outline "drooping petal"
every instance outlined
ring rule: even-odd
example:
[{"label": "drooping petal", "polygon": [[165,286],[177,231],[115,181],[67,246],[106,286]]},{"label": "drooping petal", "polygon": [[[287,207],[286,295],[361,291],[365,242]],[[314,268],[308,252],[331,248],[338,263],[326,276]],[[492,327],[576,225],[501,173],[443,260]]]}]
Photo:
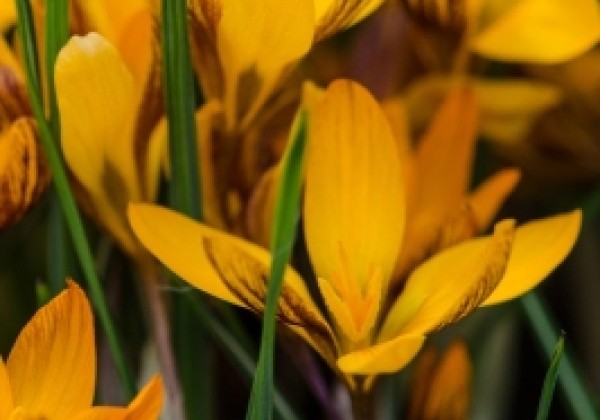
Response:
[{"label": "drooping petal", "polygon": [[489,297],[484,301],[483,305],[497,304],[521,295],[533,288],[563,261],[571,250],[575,243],[581,228],[582,213],[579,209],[572,212],[527,223],[517,229],[515,236],[514,244],[505,274],[501,281]]},{"label": "drooping petal", "polygon": [[141,194],[135,162],[132,130],[135,110],[135,97],[132,77],[116,49],[99,35],[92,33],[84,37],[74,36],[61,51],[56,63],[55,82],[61,119],[62,145],[66,160],[72,172],[91,197],[97,212],[97,216],[109,231],[129,252],[134,253],[137,247],[128,228],[124,216],[128,200],[141,200]]},{"label": "drooping petal", "polygon": [[0,418],[7,419],[14,408],[11,386],[6,366],[2,358],[0,356],[0,394],[3,398],[0,398]]},{"label": "drooping petal", "polygon": [[22,406],[32,413],[42,413],[49,418],[69,418],[79,411],[90,407],[94,395],[96,362],[93,320],[90,305],[84,293],[73,281],[68,281],[68,289],[64,291],[37,312],[20,333],[12,349],[7,362],[7,368],[11,384],[15,406]]},{"label": "drooping petal", "polygon": [[472,42],[472,49],[478,53],[490,58],[498,60],[531,62],[545,64],[557,63],[571,59],[591,48],[600,39],[600,11],[596,0],[574,0],[570,1],[556,0],[523,0],[517,2],[474,38]]},{"label": "drooping petal", "polygon": [[401,334],[425,334],[457,321],[472,311],[487,298],[501,280],[507,265],[514,236],[514,221],[506,220],[497,224],[493,235],[471,240],[447,249],[429,259],[417,268],[410,276],[404,289],[390,311],[383,325],[378,341],[383,342]]},{"label": "drooping petal", "polygon": [[348,271],[360,285],[364,285],[372,269],[379,269],[385,282],[389,277],[399,251],[405,222],[404,191],[398,148],[391,132],[390,126],[378,105],[365,89],[355,83],[340,79],[330,85],[321,104],[316,109],[312,123],[307,161],[306,189],[304,206],[305,230],[310,258],[318,276],[330,280],[340,268],[340,258],[345,258],[348,264]]},{"label": "drooping petal", "polygon": [[522,141],[528,134],[539,117],[546,111],[559,104],[563,98],[560,88],[551,84],[518,79],[488,80],[480,79],[473,84],[481,107],[481,133],[494,141],[505,143],[512,143]]},{"label": "drooping petal", "polygon": [[420,349],[425,340],[424,335],[413,334],[408,335],[401,335],[391,340],[360,350],[349,353],[339,358],[337,362],[337,365],[341,371],[348,374],[371,375],[396,372],[404,367],[413,359]]},{"label": "drooping petal", "polygon": [[131,203],[128,208],[128,218],[134,233],[142,244],[164,264],[181,278],[203,291],[218,298],[239,306],[245,306],[224,284],[204,252],[203,237],[207,235],[218,236],[224,236],[238,243],[242,241],[228,235],[221,233],[167,209],[156,206]]},{"label": "drooping petal", "polygon": [[[260,313],[264,310],[270,255],[267,251],[244,240],[208,227],[185,217],[171,210],[147,204],[130,204],[128,214],[132,227],[140,242],[166,266],[193,286],[222,300]],[[332,350],[322,348],[326,343],[330,348],[334,346],[332,333],[327,323],[312,300],[301,278],[289,267],[286,271],[278,311],[278,319],[305,338],[311,345],[320,346],[317,350],[331,355]]]}]

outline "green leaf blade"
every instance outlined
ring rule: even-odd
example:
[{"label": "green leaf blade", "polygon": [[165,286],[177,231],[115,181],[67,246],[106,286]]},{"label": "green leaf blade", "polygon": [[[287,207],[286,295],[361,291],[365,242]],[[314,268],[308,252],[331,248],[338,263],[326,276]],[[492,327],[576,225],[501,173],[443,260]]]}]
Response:
[{"label": "green leaf blade", "polygon": [[541,396],[540,398],[536,420],[546,420],[548,417],[551,404],[553,399],[555,387],[558,378],[560,362],[561,362],[564,351],[564,345],[565,339],[564,332],[562,332],[556,344],[551,362],[547,371],[543,385]]},{"label": "green leaf blade", "polygon": [[274,356],[275,325],[278,301],[282,286],[285,269],[290,258],[297,228],[302,188],[303,166],[308,129],[308,115],[306,111],[301,109],[298,113],[293,124],[288,146],[283,158],[283,169],[277,197],[271,244],[272,257],[263,323],[263,329],[260,348],[260,354],[252,389],[246,419],[251,420],[273,419],[274,384],[273,373]]}]

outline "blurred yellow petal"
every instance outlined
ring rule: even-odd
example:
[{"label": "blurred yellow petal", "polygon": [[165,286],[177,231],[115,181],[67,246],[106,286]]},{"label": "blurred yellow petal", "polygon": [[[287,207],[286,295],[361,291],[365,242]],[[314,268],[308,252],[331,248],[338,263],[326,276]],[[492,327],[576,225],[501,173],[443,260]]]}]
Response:
[{"label": "blurred yellow petal", "polygon": [[493,220],[503,203],[519,182],[521,173],[518,169],[511,168],[502,170],[488,178],[481,184],[476,189],[470,196],[468,201],[474,215],[476,226],[479,231],[484,231]]},{"label": "blurred yellow petal", "polygon": [[6,366],[2,358],[0,356],[0,396],[2,396],[0,399],[0,418],[4,419],[9,417],[10,414],[14,408],[13,402],[12,391],[10,383]]},{"label": "blurred yellow petal", "polygon": [[471,240],[447,249],[429,259],[417,268],[410,276],[403,291],[390,310],[384,323],[378,341],[386,341],[400,334],[425,334],[457,321],[472,311],[486,299],[501,280],[507,265],[514,236],[514,221],[506,220],[497,224],[493,235]]},{"label": "blurred yellow petal", "polygon": [[[125,408],[102,406],[98,407],[93,407],[78,413],[71,419],[76,420],[128,420],[128,410]],[[139,417],[134,417],[137,419],[142,419]],[[130,418],[133,420],[134,418]]]},{"label": "blurred yellow petal", "polygon": [[344,355],[338,359],[337,364],[341,371],[348,374],[371,375],[396,372],[404,367],[413,359],[420,349],[425,340],[423,335],[412,335],[402,335],[388,341],[360,350]]},{"label": "blurred yellow petal", "polygon": [[467,347],[463,341],[453,341],[440,359],[433,349],[429,349],[420,355],[413,373],[409,403],[408,420],[426,419],[430,420],[455,419],[464,419],[468,417],[472,392],[472,382],[473,370]]},{"label": "blurred yellow petal", "polygon": [[398,148],[388,123],[377,103],[363,87],[350,81],[340,80],[330,85],[312,120],[307,161],[306,189],[304,207],[305,232],[310,257],[318,276],[331,280],[340,267],[340,258],[347,260],[348,272],[363,287],[373,269],[379,269],[383,279],[388,279],[400,249],[405,220],[404,191]]},{"label": "blurred yellow petal", "polygon": [[521,295],[533,288],[540,282],[566,258],[575,243],[581,228],[582,213],[579,209],[572,212],[527,223],[517,229],[515,236],[514,244],[505,274],[500,283],[489,297],[485,300],[484,305],[496,304]]},{"label": "blurred yellow petal", "polygon": [[548,64],[557,63],[571,59],[591,48],[600,38],[600,14],[597,0],[520,0],[507,10],[472,40],[472,49],[482,55],[497,60],[530,62]]},{"label": "blurred yellow petal", "polygon": [[524,140],[539,116],[544,112],[560,103],[563,95],[558,87],[548,84],[523,80],[510,80],[490,81],[479,79],[473,85],[478,97],[481,108],[481,133],[493,140],[510,143]]},{"label": "blurred yellow petal", "polygon": [[131,253],[135,252],[137,245],[134,241],[125,221],[125,209],[128,201],[142,199],[134,156],[133,137],[132,133],[135,108],[135,96],[132,76],[115,48],[99,35],[92,33],[84,37],[74,36],[61,51],[57,59],[55,80],[61,120],[62,146],[69,168],[91,197],[99,218],[112,235]]},{"label": "blurred yellow petal", "polygon": [[70,418],[74,414],[90,406],[94,395],[96,363],[93,318],[90,306],[84,293],[73,281],[68,281],[68,288],[40,309],[36,313],[20,333],[12,349],[7,362],[7,368],[12,387],[15,406],[22,406],[32,413],[42,413],[48,418]]}]

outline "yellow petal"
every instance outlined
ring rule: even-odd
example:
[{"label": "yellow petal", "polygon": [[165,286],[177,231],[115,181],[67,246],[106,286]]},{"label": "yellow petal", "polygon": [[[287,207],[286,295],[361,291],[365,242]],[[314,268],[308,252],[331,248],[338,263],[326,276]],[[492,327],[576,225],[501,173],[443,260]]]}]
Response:
[{"label": "yellow petal", "polygon": [[0,396],[2,396],[0,399],[0,418],[4,419],[9,417],[10,414],[14,408],[13,402],[12,391],[8,374],[6,366],[4,362],[0,356]]},{"label": "yellow petal", "polygon": [[[128,410],[124,408],[103,406],[101,407],[93,407],[80,412],[73,416],[73,420],[128,420]],[[139,419],[137,416],[135,419]],[[131,420],[134,419],[132,416]]]},{"label": "yellow petal", "polygon": [[581,228],[582,213],[579,209],[572,212],[527,223],[517,229],[515,236],[514,244],[506,272],[498,286],[483,304],[488,305],[499,303],[520,296],[534,287],[540,282],[566,258],[575,243]]},{"label": "yellow petal", "polygon": [[357,23],[375,11],[383,2],[383,0],[314,0],[316,21],[315,39],[320,40],[339,31],[347,28]]},{"label": "yellow petal", "polygon": [[13,25],[16,24],[17,16],[15,5],[15,2],[11,1],[4,1],[0,3],[0,33],[3,34]]},{"label": "yellow petal", "polygon": [[221,1],[211,5],[219,9],[218,18],[216,25],[216,43],[225,77],[224,102],[229,129],[235,121],[250,121],[253,115],[268,97],[282,76],[286,68],[302,57],[310,48],[313,38],[314,13],[312,1],[278,0],[252,1]]},{"label": "yellow petal", "polygon": [[328,89],[323,100],[316,110],[312,121],[307,162],[306,189],[304,207],[305,232],[311,261],[319,277],[330,280],[339,269],[341,253],[345,254],[349,272],[359,284],[363,285],[372,269],[379,269],[385,282],[389,277],[399,251],[405,222],[404,193],[398,147],[392,135],[389,124],[378,105],[364,88],[350,81],[340,80],[333,83]]},{"label": "yellow petal", "polygon": [[512,168],[500,171],[484,181],[470,196],[468,201],[473,212],[475,219],[476,226],[479,231],[484,231],[492,221],[505,200],[514,189],[520,179],[520,170]]},{"label": "yellow petal", "polygon": [[372,375],[395,372],[403,368],[413,359],[420,349],[426,338],[421,335],[401,335],[392,340],[344,355],[338,359],[337,364],[340,370],[345,373],[349,374]]},{"label": "yellow petal", "polygon": [[522,141],[529,132],[539,116],[545,111],[559,104],[562,99],[562,94],[557,86],[544,83],[521,80],[503,80],[499,81],[477,80],[474,85],[481,107],[482,116],[481,127],[481,132],[493,140],[508,143]]},{"label": "yellow petal", "polygon": [[487,298],[501,280],[508,262],[514,234],[514,221],[506,220],[497,224],[493,235],[471,240],[447,249],[432,257],[416,269],[409,278],[404,289],[390,311],[380,333],[379,341],[389,340],[399,334],[425,334],[457,321],[468,314]]},{"label": "yellow petal", "polygon": [[90,406],[94,395],[96,363],[93,320],[90,305],[84,293],[73,281],[69,281],[67,290],[62,292],[37,312],[20,333],[10,353],[7,364],[7,368],[12,387],[15,406],[22,406],[32,413],[42,413],[49,418],[70,418],[73,414]]},{"label": "yellow petal", "polygon": [[208,236],[224,237],[238,244],[244,241],[207,227],[173,211],[156,206],[136,203],[131,203],[128,208],[127,214],[132,228],[139,241],[156,257],[172,271],[195,287],[209,294],[233,304],[241,306],[245,306],[224,284],[204,252],[203,237]]},{"label": "yellow petal", "polygon": [[135,97],[132,77],[116,49],[99,35],[92,33],[84,37],[74,36],[61,51],[56,64],[55,80],[61,120],[62,146],[69,168],[91,197],[99,218],[112,235],[131,253],[135,252],[137,245],[134,241],[125,221],[125,208],[129,200],[140,201],[141,194],[134,156],[132,130],[135,106]]},{"label": "yellow petal", "polygon": [[600,16],[597,0],[523,0],[516,3],[472,41],[472,49],[478,53],[493,59],[509,61],[521,61],[548,64],[569,60],[591,48],[598,41],[600,34]]}]

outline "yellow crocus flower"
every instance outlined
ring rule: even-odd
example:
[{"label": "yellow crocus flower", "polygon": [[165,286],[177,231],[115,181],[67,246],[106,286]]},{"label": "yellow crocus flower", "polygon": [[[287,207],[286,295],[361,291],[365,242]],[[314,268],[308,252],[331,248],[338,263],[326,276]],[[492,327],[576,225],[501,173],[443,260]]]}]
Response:
[{"label": "yellow crocus flower", "polygon": [[[399,293],[390,287],[401,250],[412,246],[405,236],[414,216],[406,200],[416,194],[408,193],[403,153],[381,108],[364,88],[350,81],[333,82],[313,107],[307,162],[304,204],[304,231],[310,257],[331,322],[317,308],[299,275],[291,267],[287,270],[279,307],[279,318],[282,324],[301,336],[327,360],[331,367],[340,372],[352,389],[357,387],[354,375],[374,375],[396,371],[405,366],[419,350],[428,334],[460,319],[480,306],[499,303],[521,295],[536,285],[563,260],[573,245],[580,229],[581,211],[576,211],[529,223],[517,228],[513,219],[497,223],[492,235],[471,239],[467,234],[411,268]],[[144,245],[167,266],[192,285],[219,298],[259,313],[263,311],[270,254],[264,249],[186,218],[170,210],[146,204],[131,204],[128,211],[133,230]],[[437,183],[438,193],[445,193],[441,185],[452,176],[440,168],[430,167],[432,184]],[[498,199],[485,188],[478,199],[485,203],[480,207],[489,210]],[[446,131],[461,130],[461,120],[447,121]],[[450,155],[437,155],[435,162],[439,164],[451,159]],[[431,206],[437,201],[429,197]]]},{"label": "yellow crocus flower", "polygon": [[[76,191],[83,206],[115,239],[124,251],[139,262],[146,254],[133,236],[125,218],[125,209],[128,201],[154,201],[157,191],[164,140],[152,136],[152,131],[161,115],[162,104],[154,61],[152,46],[152,33],[149,9],[144,9],[133,20],[127,34],[122,34],[123,43],[115,46],[95,32],[82,37],[74,36],[60,52],[56,62],[55,79],[57,98],[60,113],[62,149],[67,163],[79,186]],[[140,112],[142,105],[145,112]]]},{"label": "yellow crocus flower", "polygon": [[162,382],[159,375],[154,376],[127,408],[100,406],[92,407],[96,378],[96,356],[93,317],[90,305],[84,293],[74,281],[68,281],[68,287],[37,312],[20,333],[5,363],[0,357],[0,419],[46,419],[51,420],[82,419],[157,419],[162,407]]},{"label": "yellow crocus flower", "polygon": [[206,103],[198,113],[199,127],[199,143],[203,190],[202,205],[208,224],[250,236],[246,226],[248,203],[261,176],[280,157],[270,146],[280,140],[282,121],[291,122],[297,98],[294,91],[283,91],[282,86],[302,57],[307,54],[314,43],[356,23],[371,13],[381,4],[383,0],[315,0],[296,2],[292,0],[229,1],[217,0],[191,0],[189,4],[191,42],[193,62]]}]

